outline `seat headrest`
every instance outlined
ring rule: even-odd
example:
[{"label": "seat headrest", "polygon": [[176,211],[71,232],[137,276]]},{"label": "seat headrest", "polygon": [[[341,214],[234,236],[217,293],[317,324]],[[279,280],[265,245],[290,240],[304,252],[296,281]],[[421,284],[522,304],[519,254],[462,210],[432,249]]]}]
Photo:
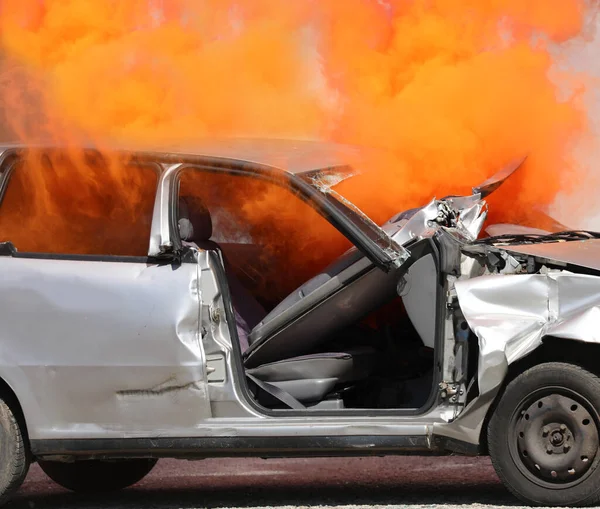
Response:
[{"label": "seat headrest", "polygon": [[179,199],[178,225],[181,239],[185,241],[192,241],[196,242],[207,241],[212,237],[212,220],[208,209],[200,198],[193,196],[184,196]]}]

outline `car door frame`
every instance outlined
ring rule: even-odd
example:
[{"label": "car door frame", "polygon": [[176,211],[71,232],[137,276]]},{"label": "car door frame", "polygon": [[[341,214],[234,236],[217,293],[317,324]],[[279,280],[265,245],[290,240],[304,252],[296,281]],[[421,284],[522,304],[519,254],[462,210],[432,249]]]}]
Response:
[{"label": "car door frame", "polygon": [[[248,176],[268,181],[277,185],[297,192],[299,197],[313,208],[345,236],[377,266],[386,272],[399,267],[409,258],[408,251],[398,244],[364,214],[360,214],[367,233],[360,228],[341,211],[339,206],[333,205],[327,192],[320,191],[303,178],[280,169],[245,161],[227,160],[211,157],[199,157],[187,163],[183,157],[181,162],[166,166],[158,185],[157,198],[154,211],[149,255],[160,258],[176,257],[181,253],[182,245],[177,233],[177,215],[176,198],[179,190],[177,184],[180,173],[188,169],[227,173],[233,175]],[[367,234],[377,235],[387,245],[385,249]],[[335,167],[316,171],[335,171]],[[354,212],[347,207],[348,212]]]},{"label": "car door frame", "polygon": [[[185,170],[214,172],[262,179],[283,187],[289,186],[290,192],[298,191],[303,199],[333,225],[349,240],[360,249],[359,243],[371,242],[368,249],[377,250],[389,261],[389,253],[384,253],[381,247],[357,233],[358,228],[333,207],[331,213],[338,220],[335,224],[328,215],[330,209],[326,208],[319,210],[316,205],[327,204],[327,200],[322,198],[323,194],[312,186],[305,180],[268,167],[256,167],[258,165],[228,160],[225,165],[221,160],[204,162],[180,162],[167,167],[161,177],[159,191],[162,202],[157,199],[153,227],[153,247],[155,256],[177,259],[182,256],[182,247],[177,228],[177,203],[179,191],[179,176]],[[243,397],[242,405],[261,415],[304,415],[306,411],[282,410],[269,410],[256,403],[249,390],[241,363],[236,361],[236,366],[230,366],[234,384],[242,391],[238,395]],[[413,416],[425,415],[436,407],[438,391],[433,386],[428,399],[424,406],[415,412],[401,409],[367,411],[347,409],[344,413],[360,416],[374,414],[380,415]],[[436,361],[444,363],[443,348],[447,346],[443,337],[446,318],[445,313],[445,289],[438,285],[436,328]],[[222,261],[214,266],[215,276],[222,288],[225,311],[229,323],[236,324]],[[425,245],[435,253],[436,265],[439,271],[439,251],[432,239],[418,243],[403,262],[408,269],[419,257]],[[238,345],[237,331],[233,325],[229,331],[234,357],[241,359],[242,355]],[[312,411],[311,415],[331,415],[330,411]],[[390,266],[383,263],[380,258],[379,267],[388,271]]]}]

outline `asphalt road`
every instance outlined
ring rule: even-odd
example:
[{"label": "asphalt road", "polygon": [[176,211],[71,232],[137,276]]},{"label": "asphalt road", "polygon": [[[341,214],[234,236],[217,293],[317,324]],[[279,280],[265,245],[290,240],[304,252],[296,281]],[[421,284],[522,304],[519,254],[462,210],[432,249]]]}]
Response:
[{"label": "asphalt road", "polygon": [[472,505],[473,509],[485,506],[514,506],[518,503],[502,486],[487,458],[444,458],[389,457],[385,458],[273,459],[214,459],[194,462],[170,460],[161,460],[150,475],[137,485],[117,494],[91,497],[73,494],[52,483],[35,464],[31,469],[28,478],[9,507],[13,508],[83,509],[139,509],[253,507],[343,506],[373,507],[382,506],[408,507],[415,509],[425,506],[451,508],[455,506]]}]

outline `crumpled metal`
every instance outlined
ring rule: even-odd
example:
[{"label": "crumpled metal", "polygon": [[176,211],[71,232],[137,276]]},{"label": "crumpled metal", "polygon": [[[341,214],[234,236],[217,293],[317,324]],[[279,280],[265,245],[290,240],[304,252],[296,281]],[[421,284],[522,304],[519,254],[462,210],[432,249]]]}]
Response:
[{"label": "crumpled metal", "polygon": [[465,240],[472,241],[478,237],[487,216],[487,203],[478,195],[471,196],[451,197],[440,200],[433,200],[425,206],[417,210],[394,232],[392,231],[394,223],[384,224],[384,230],[389,232],[394,240],[402,245],[415,238],[432,237],[439,228],[454,228]]},{"label": "crumpled metal", "polygon": [[463,230],[471,240],[477,239],[487,216],[487,203],[483,201],[479,201],[459,211],[459,217],[457,223],[457,228]]},{"label": "crumpled metal", "polygon": [[594,343],[600,343],[600,277],[561,271],[548,271],[539,274],[489,275],[455,282],[455,288],[461,309],[471,329],[478,337],[480,349],[478,378],[480,395],[487,393],[500,385],[506,374],[509,365],[525,356],[541,345],[544,337],[550,336]]}]

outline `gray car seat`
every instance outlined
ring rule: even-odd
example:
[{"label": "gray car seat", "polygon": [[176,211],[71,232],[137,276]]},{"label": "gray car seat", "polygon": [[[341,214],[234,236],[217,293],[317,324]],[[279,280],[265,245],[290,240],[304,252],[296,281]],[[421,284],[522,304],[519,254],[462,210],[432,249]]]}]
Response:
[{"label": "gray car seat", "polygon": [[[249,377],[265,390],[273,394],[272,390],[282,392],[298,402],[308,403],[321,401],[337,384],[359,380],[368,376],[374,365],[374,350],[367,348],[345,352],[321,353],[299,356],[286,355],[285,348],[279,356],[262,365],[254,364],[252,369],[246,370]],[[209,211],[197,197],[183,197],[179,203],[178,220],[179,230],[182,241],[202,249],[219,250],[222,254],[236,320],[236,324],[242,352],[248,351],[248,333],[266,314],[262,307],[240,282],[217,244],[210,240],[212,233],[212,223]]]},{"label": "gray car seat", "polygon": [[322,272],[304,284],[286,298],[254,327],[249,337],[249,347],[245,355],[245,365],[251,368],[283,358],[296,356],[314,352],[332,333],[354,324],[372,311],[393,299],[397,294],[398,270],[386,273],[378,268],[356,248],[352,248]]},{"label": "gray car seat", "polygon": [[321,401],[339,385],[345,383],[358,381],[367,378],[373,370],[376,358],[374,350],[367,347],[352,349],[346,352],[332,352],[312,354],[295,357],[265,364],[255,368],[247,370],[247,374],[280,389],[291,395],[301,403],[316,403]]}]

